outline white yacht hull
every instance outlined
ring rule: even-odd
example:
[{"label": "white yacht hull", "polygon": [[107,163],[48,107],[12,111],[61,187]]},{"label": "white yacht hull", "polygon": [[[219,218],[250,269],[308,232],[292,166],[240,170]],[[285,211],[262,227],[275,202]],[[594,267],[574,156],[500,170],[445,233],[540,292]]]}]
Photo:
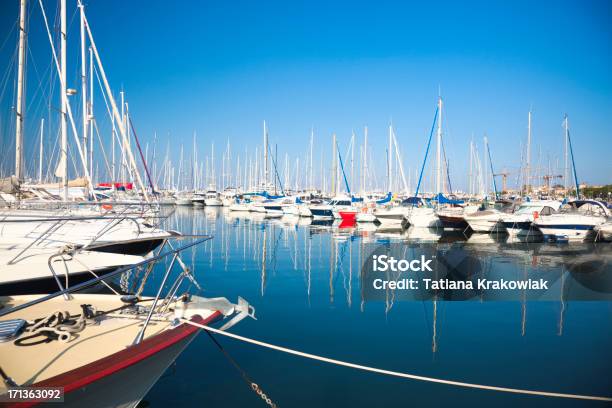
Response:
[{"label": "white yacht hull", "polygon": [[424,208],[414,207],[409,210],[408,217],[408,221],[410,225],[419,228],[435,228],[440,226],[440,222],[439,219],[432,208]]},{"label": "white yacht hull", "polygon": [[249,210],[249,208],[247,204],[239,203],[235,203],[231,205],[230,204],[229,209],[230,211],[241,212],[248,212]]},{"label": "white yacht hull", "polygon": [[283,206],[282,211],[284,214],[289,215],[294,215],[299,216],[299,206],[294,204],[290,205]]},{"label": "white yacht hull", "polygon": [[500,215],[498,212],[488,211],[484,211],[481,213],[477,213],[464,216],[466,221],[474,232],[481,233],[489,233],[502,232],[504,229],[503,224],[500,223]]},{"label": "white yacht hull", "polygon": [[218,198],[206,198],[205,201],[205,205],[208,206],[223,206],[223,202]]},{"label": "white yacht hull", "polygon": [[303,204],[298,206],[298,215],[301,217],[312,217],[312,213],[308,207],[307,205]]},{"label": "white yacht hull", "polygon": [[543,235],[557,239],[573,241],[582,241],[594,237],[595,234],[594,229],[606,221],[605,217],[590,216],[577,214],[573,215],[554,214],[549,216],[544,216],[534,220],[534,224],[539,228]]},{"label": "white yacht hull", "polygon": [[389,227],[401,227],[407,222],[405,214],[405,208],[401,207],[393,207],[388,209],[380,209],[375,212],[376,219],[380,222],[381,226],[386,228]]},{"label": "white yacht hull", "polygon": [[596,235],[596,240],[601,241],[612,241],[612,222],[607,222],[607,223],[600,225],[596,228],[597,236]]},{"label": "white yacht hull", "polygon": [[357,222],[366,223],[371,223],[376,222],[377,218],[374,214],[370,213],[365,213],[361,212],[363,213],[358,213],[356,216],[356,220]]}]

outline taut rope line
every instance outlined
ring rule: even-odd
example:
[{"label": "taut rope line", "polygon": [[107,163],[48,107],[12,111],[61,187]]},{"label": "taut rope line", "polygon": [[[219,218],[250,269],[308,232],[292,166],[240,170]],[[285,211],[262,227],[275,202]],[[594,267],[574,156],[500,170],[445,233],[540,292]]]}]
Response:
[{"label": "taut rope line", "polygon": [[306,358],[365,371],[421,381],[443,384],[461,387],[487,390],[518,394],[573,399],[612,402],[612,397],[607,397],[575,394],[561,393],[542,391],[511,388],[486,385],[441,379],[376,368],[320,356],[291,349],[252,339],[242,336],[227,332],[194,322],[183,318],[181,321],[204,330],[263,347]]}]

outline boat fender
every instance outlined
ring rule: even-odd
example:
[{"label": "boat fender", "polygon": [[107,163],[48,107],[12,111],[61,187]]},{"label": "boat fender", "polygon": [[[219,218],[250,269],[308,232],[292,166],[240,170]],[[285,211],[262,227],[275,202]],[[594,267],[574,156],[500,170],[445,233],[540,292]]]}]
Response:
[{"label": "boat fender", "polygon": [[534,211],[533,214],[534,220],[539,218],[539,213],[538,211]]}]

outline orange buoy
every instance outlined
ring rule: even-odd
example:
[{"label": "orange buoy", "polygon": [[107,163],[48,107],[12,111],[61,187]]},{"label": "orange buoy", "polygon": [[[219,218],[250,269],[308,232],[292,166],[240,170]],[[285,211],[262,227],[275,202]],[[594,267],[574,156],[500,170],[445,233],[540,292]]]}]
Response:
[{"label": "orange buoy", "polygon": [[103,204],[102,207],[103,209],[108,210],[112,210],[113,206],[110,204]]},{"label": "orange buoy", "polygon": [[533,214],[534,220],[538,218],[539,218],[539,213],[538,211],[534,211]]}]

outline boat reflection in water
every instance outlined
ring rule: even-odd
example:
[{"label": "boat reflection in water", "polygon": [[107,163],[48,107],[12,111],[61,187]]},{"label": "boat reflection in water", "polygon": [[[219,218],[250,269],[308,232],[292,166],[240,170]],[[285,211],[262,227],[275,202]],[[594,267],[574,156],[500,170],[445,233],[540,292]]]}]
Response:
[{"label": "boat reflection in water", "polygon": [[[531,243],[508,239],[507,235],[465,234],[432,228],[384,229],[372,223],[349,224],[291,216],[268,218],[263,213],[229,212],[222,208],[179,208],[164,227],[194,234],[209,233],[215,238],[195,250],[189,260],[195,266],[204,264],[202,280],[207,296],[222,294],[230,298],[240,295],[248,299],[259,312],[257,324],[239,326],[242,334],[290,347],[355,362],[367,362],[379,367],[466,380],[476,380],[505,385],[515,381],[517,372],[525,389],[538,383],[539,388],[608,395],[607,365],[595,362],[612,360],[609,342],[612,335],[609,301],[581,301],[609,296],[612,247],[609,243],[571,243],[565,244]],[[422,391],[420,383],[395,383],[393,388],[372,384],[370,376],[351,372],[340,372],[285,358],[273,358],[265,351],[244,347],[240,358],[257,376],[258,368],[268,374],[266,385],[277,399],[295,402],[294,396],[301,392],[299,377],[324,376],[328,380],[311,382],[311,395],[325,395],[325,406],[344,406],[349,401],[352,406],[392,405],[409,393],[417,406],[431,405],[431,394]],[[514,290],[512,296],[492,291],[431,291],[410,297],[400,290],[388,290],[378,299],[368,297],[362,268],[376,248],[397,248],[410,256],[425,252],[443,256],[451,277],[458,280],[499,279],[548,279],[551,288],[540,295],[528,290]],[[210,358],[203,346],[185,350],[182,367],[169,382],[160,381],[152,390],[149,399],[161,403],[171,403],[172,385],[182,381],[189,382],[198,377],[199,367],[193,362]],[[444,398],[461,397],[465,403],[495,405],[533,405],[539,401],[521,397],[512,400],[495,393],[488,395],[453,389],[434,388]],[[358,388],[375,388],[376,399],[328,392],[330,383]],[[244,406],[250,405],[248,390],[242,398],[241,393],[231,393]],[[453,268],[453,256],[461,257],[469,268]],[[307,399],[301,406],[322,405],[321,400]],[[234,375],[230,368],[220,368],[219,375]],[[209,387],[222,387],[221,382],[213,382]],[[430,278],[444,278],[439,271]],[[566,376],[567,372],[581,373],[575,376]],[[571,359],[552,356],[572,355]]]},{"label": "boat reflection in water", "polygon": [[[215,257],[222,256],[224,266],[237,263],[229,257],[241,258],[248,257],[257,262],[255,266],[260,272],[260,295],[264,295],[271,266],[275,276],[288,260],[292,260],[290,270],[311,276],[313,263],[317,264],[316,273],[321,273],[321,265],[329,265],[329,299],[334,300],[335,281],[348,265],[351,285],[354,276],[358,276],[363,262],[377,246],[400,245],[407,247],[418,246],[443,258],[453,257],[453,261],[460,266],[445,269],[444,276],[427,277],[437,279],[470,280],[476,287],[479,279],[496,280],[546,279],[550,286],[550,290],[540,292],[536,298],[532,291],[525,298],[556,301],[567,300],[589,300],[597,297],[598,293],[607,294],[612,292],[610,281],[612,246],[606,243],[580,243],[564,244],[532,243],[499,234],[475,234],[467,235],[462,232],[450,232],[440,228],[398,228],[335,220],[315,220],[292,215],[269,218],[263,213],[232,212],[216,207],[204,208],[204,218],[197,214],[203,210],[178,207],[176,217],[170,219],[181,230],[196,233],[207,231],[221,237],[221,248],[215,248],[214,242],[205,247],[206,256],[202,257],[212,263]],[[522,291],[472,291],[443,290],[435,292],[435,300],[517,300]],[[413,292],[418,300],[431,299],[432,292],[425,294]],[[312,259],[314,250],[316,259]]]}]

